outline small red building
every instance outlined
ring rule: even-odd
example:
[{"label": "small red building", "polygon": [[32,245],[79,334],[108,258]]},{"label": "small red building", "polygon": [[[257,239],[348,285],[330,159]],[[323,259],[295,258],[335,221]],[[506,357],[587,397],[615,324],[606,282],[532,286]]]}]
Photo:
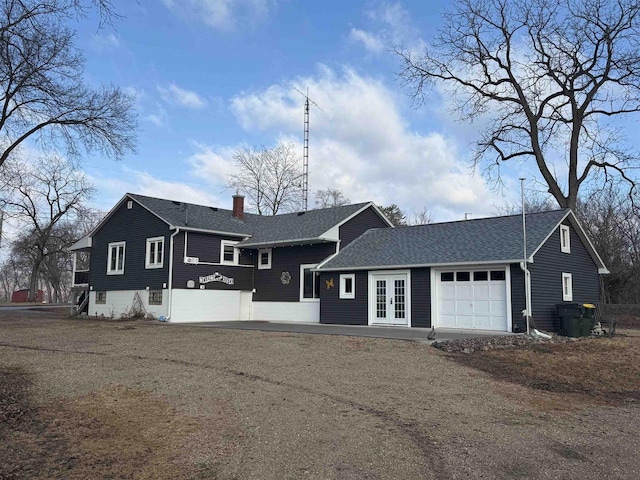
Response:
[{"label": "small red building", "polygon": [[[28,289],[24,289],[13,292],[11,299],[11,303],[24,303],[28,301],[29,291]],[[44,292],[41,290],[37,290],[36,297],[35,301],[39,303],[43,301],[44,296]]]}]

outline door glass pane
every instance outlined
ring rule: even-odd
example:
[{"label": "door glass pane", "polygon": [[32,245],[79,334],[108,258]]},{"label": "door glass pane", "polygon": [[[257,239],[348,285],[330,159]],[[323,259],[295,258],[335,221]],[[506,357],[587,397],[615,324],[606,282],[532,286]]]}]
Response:
[{"label": "door glass pane", "polygon": [[488,272],[484,271],[476,271],[478,272],[474,272],[473,275],[474,281],[487,281],[488,279]]},{"label": "door glass pane", "polygon": [[399,279],[394,281],[394,294],[395,316],[396,319],[405,319],[405,279]]},{"label": "door glass pane", "polygon": [[461,281],[470,281],[470,272],[466,272],[462,271],[456,273],[456,280],[460,282]]},{"label": "door glass pane", "polygon": [[452,272],[442,272],[441,275],[441,281],[444,282],[449,282],[454,280],[454,273]]},{"label": "door glass pane", "polygon": [[386,280],[376,280],[376,318],[386,318]]},{"label": "door glass pane", "polygon": [[491,271],[490,276],[492,281],[500,281],[505,280],[505,271],[503,270],[499,271]]}]

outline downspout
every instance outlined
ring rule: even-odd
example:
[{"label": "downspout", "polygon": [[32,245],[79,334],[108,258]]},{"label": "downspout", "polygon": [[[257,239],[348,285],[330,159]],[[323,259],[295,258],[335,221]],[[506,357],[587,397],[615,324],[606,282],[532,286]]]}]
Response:
[{"label": "downspout", "polygon": [[521,268],[524,273],[525,305],[524,315],[526,322],[526,329],[527,335],[530,335],[531,298],[530,295],[530,273],[527,266],[527,248],[526,225],[525,199],[524,196],[524,184],[525,178],[520,178],[521,184],[521,197],[522,219],[523,243],[523,261],[521,264]]},{"label": "downspout", "polygon": [[168,309],[167,314],[166,321],[170,321],[172,313],[172,288],[173,270],[174,248],[174,238],[180,231],[179,227],[176,227],[176,231],[170,236],[170,247],[169,270],[168,293],[169,293],[168,300]]}]

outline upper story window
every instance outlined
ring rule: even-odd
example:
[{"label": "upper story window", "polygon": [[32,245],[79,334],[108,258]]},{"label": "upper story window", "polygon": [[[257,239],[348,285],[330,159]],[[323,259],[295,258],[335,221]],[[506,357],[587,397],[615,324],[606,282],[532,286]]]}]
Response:
[{"label": "upper story window", "polygon": [[561,248],[561,252],[566,253],[570,253],[570,230],[569,226],[561,225],[560,228],[560,236]]},{"label": "upper story window", "polygon": [[221,252],[220,263],[228,265],[239,265],[239,250],[234,246],[238,243],[237,241],[223,240],[221,242]]},{"label": "upper story window", "polygon": [[302,264],[300,267],[300,300],[312,300],[319,299],[319,273],[311,270],[317,266],[316,264]]},{"label": "upper story window", "polygon": [[260,249],[258,253],[258,269],[271,269],[272,253],[272,248],[266,249]]},{"label": "upper story window", "polygon": [[146,256],[145,267],[148,269],[159,268],[163,268],[164,246],[164,237],[156,237],[152,238],[148,238],[146,241]]},{"label": "upper story window", "polygon": [[339,297],[342,299],[355,299],[355,274],[340,274],[340,292]]},{"label": "upper story window", "polygon": [[108,248],[107,273],[111,275],[120,274],[124,274],[125,250],[126,246],[126,242],[112,242],[114,243],[109,243]]}]

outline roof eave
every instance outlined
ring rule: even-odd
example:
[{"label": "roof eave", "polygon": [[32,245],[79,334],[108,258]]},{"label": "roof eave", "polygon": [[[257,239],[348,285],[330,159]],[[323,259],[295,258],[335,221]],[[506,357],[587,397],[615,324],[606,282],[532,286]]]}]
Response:
[{"label": "roof eave", "polygon": [[295,239],[291,239],[269,242],[269,241],[249,243],[242,242],[236,245],[238,248],[267,248],[283,246],[294,246],[307,244],[330,243],[336,243],[336,240],[332,238],[320,237],[310,237],[312,238]]},{"label": "roof eave", "polygon": [[479,261],[457,262],[433,263],[400,264],[390,265],[380,265],[333,267],[318,267],[313,270],[318,271],[326,272],[333,271],[345,271],[368,270],[395,269],[408,268],[423,268],[427,267],[431,268],[452,267],[460,267],[465,266],[470,267],[479,266],[502,265],[513,264],[522,262],[522,259],[496,259],[498,260]]}]

